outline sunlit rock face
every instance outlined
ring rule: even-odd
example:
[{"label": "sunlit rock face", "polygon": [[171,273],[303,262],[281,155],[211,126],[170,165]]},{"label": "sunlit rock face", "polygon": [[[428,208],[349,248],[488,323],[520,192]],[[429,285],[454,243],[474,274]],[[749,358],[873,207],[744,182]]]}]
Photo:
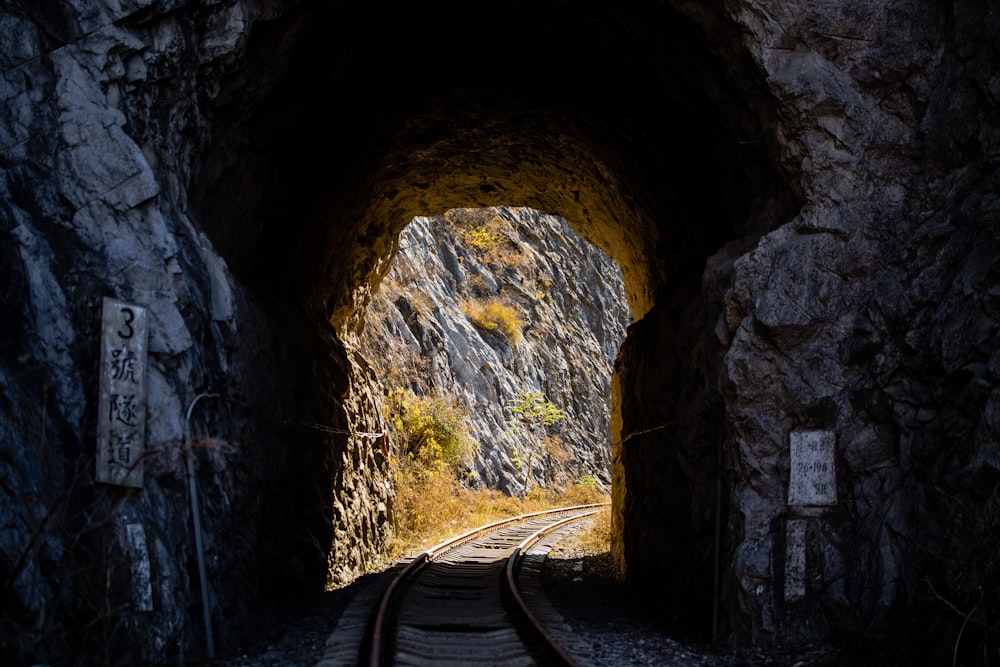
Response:
[{"label": "sunlit rock face", "polygon": [[[461,207],[513,204],[560,215],[621,265],[633,323],[616,365],[611,409],[617,557],[629,579],[669,601],[662,607],[675,624],[708,636],[716,598],[719,636],[760,642],[844,635],[903,638],[921,651],[951,652],[961,621],[941,599],[961,608],[997,609],[997,302],[1000,126],[996,11],[984,3],[614,2],[407,3],[391,11],[343,2],[276,0],[49,2],[8,0],[0,17],[0,306],[0,568],[4,613],[0,648],[14,662],[65,664],[107,654],[135,664],[175,663],[206,652],[182,443],[190,435],[204,514],[211,613],[218,646],[234,646],[280,602],[359,572],[379,548],[392,495],[381,449],[357,434],[381,430],[376,379],[353,350],[371,285],[387,271],[400,231],[414,217]],[[147,307],[150,315],[145,488],[131,493],[94,483],[99,303],[105,295]],[[787,506],[792,434],[808,428],[835,436],[836,505],[811,509]],[[150,563],[153,611],[138,611],[125,525],[143,525]]]},{"label": "sunlit rock face", "polygon": [[[563,489],[593,479],[603,490],[610,490],[610,382],[612,366],[629,320],[620,269],[607,255],[582,240],[563,219],[530,210],[504,207],[430,218],[416,217],[404,231],[392,267],[380,285],[367,315],[361,349],[387,391],[405,387],[421,396],[441,396],[455,401],[467,415],[465,424],[477,446],[468,463],[470,485],[501,490],[511,495],[522,493],[527,485]],[[540,392],[565,415],[549,428],[513,428],[510,404],[516,404],[518,391]],[[473,306],[494,303],[507,307],[516,319],[515,337],[477,325],[466,313]]]}]

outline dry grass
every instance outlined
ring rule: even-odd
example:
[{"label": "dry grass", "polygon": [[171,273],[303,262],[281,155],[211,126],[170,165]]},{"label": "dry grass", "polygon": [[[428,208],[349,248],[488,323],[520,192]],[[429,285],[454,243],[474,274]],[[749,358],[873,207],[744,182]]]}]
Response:
[{"label": "dry grass", "polygon": [[[523,501],[492,490],[475,490],[462,487],[460,481],[447,471],[430,471],[416,467],[410,462],[403,462],[396,471],[397,495],[395,506],[395,533],[385,555],[388,560],[394,560],[404,555],[418,553],[456,535],[481,525],[520,514],[571,505],[606,502],[609,498],[589,486],[573,485],[565,490],[534,488]],[[605,530],[610,545],[610,511]]]},{"label": "dry grass", "polygon": [[597,553],[609,553],[611,545],[611,507],[607,506],[595,518],[589,529],[577,538],[577,542],[581,546]]},{"label": "dry grass", "polygon": [[[590,476],[583,477],[565,489],[557,489],[551,478],[547,488],[535,487],[521,500],[493,490],[473,490],[462,482],[473,446],[467,427],[469,416],[452,396],[416,396],[413,391],[398,387],[387,394],[384,403],[386,421],[391,427],[396,448],[391,459],[392,473],[397,486],[392,516],[394,534],[383,555],[385,560],[393,561],[404,555],[416,553],[480,525],[521,514],[564,506],[603,502],[609,499],[599,491],[597,480]],[[549,458],[564,461],[570,454],[556,437],[543,439]],[[543,417],[552,415],[546,410],[540,423],[547,423]]]}]

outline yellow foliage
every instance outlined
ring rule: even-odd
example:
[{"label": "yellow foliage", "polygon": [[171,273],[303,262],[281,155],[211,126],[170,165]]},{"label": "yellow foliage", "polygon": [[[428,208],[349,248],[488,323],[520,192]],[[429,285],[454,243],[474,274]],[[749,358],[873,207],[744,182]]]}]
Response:
[{"label": "yellow foliage", "polygon": [[487,254],[495,251],[500,245],[508,240],[507,236],[503,233],[501,218],[494,216],[483,223],[467,228],[464,233],[464,238],[466,245],[481,254]]},{"label": "yellow foliage", "polygon": [[476,299],[467,299],[460,304],[461,309],[472,322],[481,328],[490,331],[496,330],[502,333],[513,347],[519,344],[522,339],[522,329],[525,323],[516,310],[495,298],[487,301]]},{"label": "yellow foliage", "polygon": [[417,396],[410,389],[395,388],[387,396],[386,404],[389,414],[389,421],[395,426],[398,433],[398,441],[402,443],[400,455],[419,462],[425,468],[442,471],[448,468],[455,470],[459,469],[471,453],[475,445],[468,434],[466,423],[468,416],[465,410],[452,398],[440,396]]},{"label": "yellow foliage", "polygon": [[476,256],[484,264],[499,264],[509,266],[518,266],[524,263],[525,257],[521,245],[517,239],[517,233],[510,222],[499,215],[494,207],[473,209],[451,209],[444,214],[445,221],[454,228],[458,229],[464,243]]}]

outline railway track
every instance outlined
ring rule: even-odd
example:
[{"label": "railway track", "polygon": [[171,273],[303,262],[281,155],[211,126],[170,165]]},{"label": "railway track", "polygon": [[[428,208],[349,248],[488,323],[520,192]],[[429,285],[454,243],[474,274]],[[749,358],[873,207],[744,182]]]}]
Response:
[{"label": "railway track", "polygon": [[573,659],[561,649],[527,606],[520,591],[518,572],[520,559],[530,545],[552,531],[600,511],[601,505],[588,505],[524,515],[492,524],[452,539],[425,552],[409,563],[386,588],[380,600],[370,629],[366,652],[360,663],[372,667],[450,665],[575,665]]}]

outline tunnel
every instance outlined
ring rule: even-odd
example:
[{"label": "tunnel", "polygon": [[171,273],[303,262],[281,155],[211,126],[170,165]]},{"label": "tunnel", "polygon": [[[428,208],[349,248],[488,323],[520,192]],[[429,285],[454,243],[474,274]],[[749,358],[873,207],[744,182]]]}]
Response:
[{"label": "tunnel", "polygon": [[[6,0],[0,16],[0,307],[0,436],[0,575],[5,615],[0,652],[26,664],[70,664],[69,657],[121,654],[123,663],[176,664],[204,656],[214,621],[219,647],[236,647],[287,608],[366,574],[390,538],[395,493],[386,452],[374,437],[385,430],[384,389],[359,347],[368,303],[390,268],[401,232],[414,217],[489,206],[523,207],[560,216],[621,266],[632,321],[610,377],[612,558],[669,630],[743,645],[869,638],[948,658],[996,646],[1000,291],[1000,130],[996,7],[988,3],[831,3],[566,0],[449,0],[391,5],[350,0],[108,0],[96,3]],[[148,316],[148,345],[125,351],[146,358],[144,425],[139,377],[125,404],[99,386],[117,370],[105,354],[104,306]],[[113,449],[101,426],[112,416],[130,427]]]},{"label": "tunnel", "polygon": [[[719,544],[713,545],[726,509],[716,499],[726,472],[716,464],[723,429],[711,344],[712,304],[703,297],[703,273],[709,256],[724,264],[796,212],[795,174],[778,162],[777,123],[767,88],[742,48],[738,30],[719,16],[697,24],[661,2],[407,2],[388,11],[366,3],[307,4],[296,12],[251,24],[244,65],[220,85],[231,90],[212,112],[212,147],[202,159],[192,197],[198,218],[231,269],[282,327],[310,333],[282,338],[286,393],[310,397],[327,420],[347,419],[339,407],[352,390],[344,348],[356,335],[369,296],[389,266],[400,230],[416,215],[437,215],[458,207],[523,206],[562,216],[587,240],[607,252],[622,266],[633,321],[615,369],[612,415],[615,558],[629,580],[650,589],[672,625],[707,636],[718,595]],[[333,464],[306,459],[298,472],[316,489],[328,488]],[[314,545],[336,541],[313,519]],[[275,490],[277,496],[301,496],[299,487]],[[334,359],[325,373],[317,359]],[[301,514],[303,500],[287,502]]]}]

